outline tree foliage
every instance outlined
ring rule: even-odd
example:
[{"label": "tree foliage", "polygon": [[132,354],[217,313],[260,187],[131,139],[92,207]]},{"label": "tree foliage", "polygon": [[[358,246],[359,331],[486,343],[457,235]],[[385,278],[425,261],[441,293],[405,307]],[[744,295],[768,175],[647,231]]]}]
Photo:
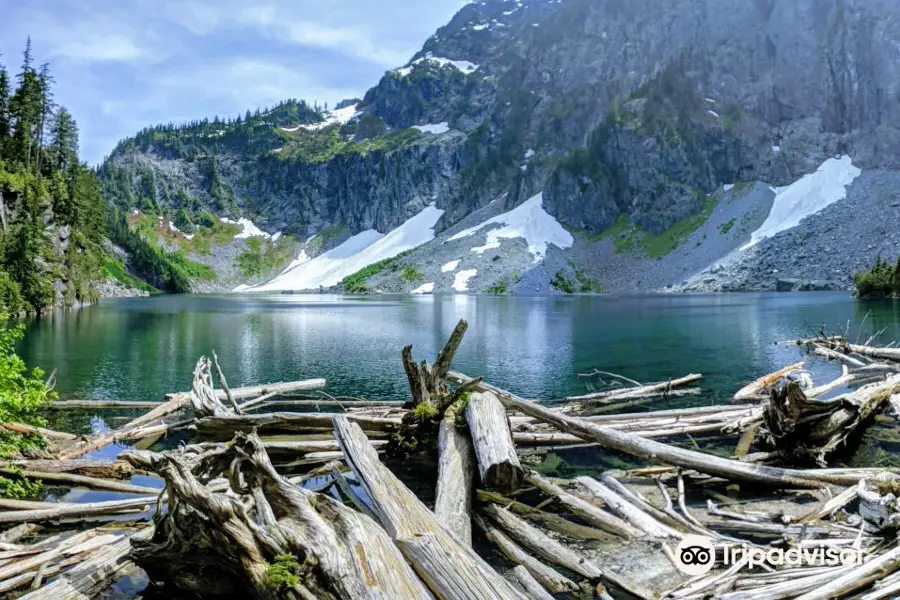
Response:
[{"label": "tree foliage", "polygon": [[103,268],[104,240],[107,231],[105,205],[95,173],[78,160],[78,127],[72,115],[63,107],[57,107],[53,98],[53,79],[48,64],[35,68],[30,38],[24,51],[22,63],[12,90],[7,69],[0,63],[0,222],[0,310],[15,314],[23,311],[40,312],[61,302],[67,305],[97,299],[96,285],[105,277]]},{"label": "tree foliage", "polygon": [[858,272],[854,278],[857,298],[869,298],[900,297],[900,258],[894,266],[878,257],[874,266],[871,270]]}]

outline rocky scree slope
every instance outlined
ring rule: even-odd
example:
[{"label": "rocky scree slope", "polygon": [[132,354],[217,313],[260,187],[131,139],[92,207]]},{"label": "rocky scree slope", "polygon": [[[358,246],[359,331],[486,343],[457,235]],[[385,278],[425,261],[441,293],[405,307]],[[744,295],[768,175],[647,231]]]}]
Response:
[{"label": "rocky scree slope", "polygon": [[[763,190],[735,199],[723,186],[760,181],[776,186],[789,185],[835,155],[848,154],[861,169],[891,172],[900,160],[900,41],[900,4],[886,0],[671,0],[487,0],[466,5],[403,66],[387,73],[361,100],[349,100],[326,112],[296,100],[238,119],[151,128],[121,143],[99,170],[107,197],[124,208],[165,215],[189,229],[205,213],[228,218],[248,217],[269,235],[281,233],[311,258],[365,231],[389,232],[433,204],[443,213],[433,227],[438,239],[402,257],[405,264],[421,273],[442,265],[446,237],[474,219],[507,213],[542,192],[542,207],[573,234],[570,248],[550,248],[536,263],[520,239],[505,239],[490,253],[473,253],[474,286],[435,283],[434,291],[580,291],[653,289],[679,283],[741,247],[772,204]],[[771,252],[799,255],[795,244],[759,243],[747,257],[750,265],[769,265]],[[835,240],[836,253],[874,259],[875,244],[844,236]],[[433,281],[401,276],[366,288],[409,292]],[[724,289],[771,288],[777,282],[748,265],[749,277]],[[798,256],[795,272],[816,264]],[[473,248],[485,242],[472,235]]]}]

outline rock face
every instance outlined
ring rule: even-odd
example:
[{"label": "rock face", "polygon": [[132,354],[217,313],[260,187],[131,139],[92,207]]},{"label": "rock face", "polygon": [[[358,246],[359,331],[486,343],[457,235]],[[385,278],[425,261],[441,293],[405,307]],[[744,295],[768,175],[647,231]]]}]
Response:
[{"label": "rock face", "polygon": [[[792,183],[837,153],[849,154],[860,168],[887,172],[900,166],[900,4],[892,0],[482,0],[466,5],[403,67],[387,73],[361,100],[343,102],[330,114],[293,101],[239,123],[199,123],[180,129],[152,129],[120,143],[100,172],[108,198],[126,208],[249,217],[268,232],[282,231],[303,240],[335,227],[352,234],[371,228],[386,233],[433,202],[445,212],[436,229],[442,233],[495,200],[507,211],[543,190],[545,209],[565,225],[584,234],[556,265],[521,265],[514,250],[500,254],[511,266],[482,281],[484,288],[524,268],[520,281],[562,272],[588,271],[609,289],[648,289],[676,284],[724,258],[740,238],[726,223],[758,224],[760,202],[743,203],[750,214],[714,206],[723,185],[760,181],[777,186]],[[835,240],[835,254],[855,257],[816,268],[818,258],[794,260],[797,242],[768,241],[735,262],[746,270],[714,274],[722,289],[777,289],[779,277],[797,278],[813,287],[845,286],[850,273],[836,270],[859,267],[874,258],[873,250],[847,250],[872,234]],[[693,226],[664,260],[597,237],[622,222],[649,236],[664,236],[693,219],[721,213],[729,218],[712,228]],[[793,271],[785,274],[780,261],[791,261]]]}]

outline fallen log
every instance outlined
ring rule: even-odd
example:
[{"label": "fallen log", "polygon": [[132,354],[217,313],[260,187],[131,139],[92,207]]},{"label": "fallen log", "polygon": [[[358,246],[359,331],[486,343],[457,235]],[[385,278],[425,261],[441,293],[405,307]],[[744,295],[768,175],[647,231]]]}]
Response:
[{"label": "fallen log", "polygon": [[844,348],[851,352],[864,356],[888,360],[896,362],[900,362],[900,349],[896,348],[884,348],[851,344],[847,344]]},{"label": "fallen log", "polygon": [[553,600],[553,597],[547,591],[531,574],[524,566],[518,565],[506,573],[507,579],[519,586],[525,594],[531,600]]},{"label": "fallen log", "polygon": [[64,540],[53,548],[7,565],[0,567],[0,581],[5,580],[38,567],[46,563],[51,562],[56,560],[68,550],[100,534],[98,530],[89,530],[74,535]]},{"label": "fallen log", "polygon": [[[236,401],[251,400],[260,396],[271,394],[278,396],[285,396],[296,392],[317,390],[325,388],[327,383],[325,379],[319,378],[289,382],[280,382],[234,388],[230,389],[232,396]],[[219,400],[226,401],[228,397],[223,390],[216,390],[216,395]],[[187,396],[188,392],[167,394],[166,399],[170,400],[177,396]]]},{"label": "fallen log", "polygon": [[438,449],[438,475],[434,513],[460,541],[471,547],[471,510],[475,470],[474,450],[468,433],[457,428],[455,408],[449,407],[445,413],[439,426]]},{"label": "fallen log", "polygon": [[64,504],[50,508],[31,510],[20,510],[9,512],[0,512],[0,524],[7,523],[32,523],[72,518],[94,517],[120,514],[124,511],[142,512],[157,504],[158,497],[154,496],[122,500],[80,504]]},{"label": "fallen log", "polygon": [[602,570],[582,556],[576,553],[508,511],[493,504],[489,504],[484,507],[484,511],[501,529],[515,541],[539,557],[551,563],[562,567],[580,575],[590,580],[599,580],[603,574]]},{"label": "fallen log", "polygon": [[520,487],[525,473],[520,464],[511,435],[505,409],[493,393],[486,393],[471,393],[465,412],[465,417],[469,427],[482,483],[485,487],[498,490],[504,493],[511,493]]},{"label": "fallen log", "polygon": [[[153,577],[169,581],[186,592],[233,596],[241,591],[254,598],[293,597],[294,593],[301,598],[426,599],[431,596],[384,532],[374,521],[328,496],[299,488],[275,472],[257,435],[237,433],[228,451],[192,458],[173,452],[160,454],[130,451],[124,457],[138,467],[156,472],[165,479],[173,510],[157,517],[152,539],[134,543],[133,557]],[[231,484],[230,494],[213,492],[197,479],[197,474],[221,470],[227,471]],[[270,564],[278,564],[293,578],[278,581],[271,579]]]},{"label": "fallen log", "polygon": [[780,381],[789,374],[802,370],[804,366],[803,361],[783,368],[775,372],[762,377],[744,387],[734,395],[733,401],[738,402],[744,402],[756,399],[765,394]]},{"label": "fallen log", "polygon": [[495,571],[469,547],[457,539],[390,470],[383,465],[360,427],[342,415],[334,418],[335,434],[347,458],[347,462],[370,499],[372,506],[382,525],[409,562],[435,595],[441,598],[464,598],[521,599],[522,595]]},{"label": "fallen log", "polygon": [[42,528],[38,525],[33,523],[23,523],[12,528],[0,534],[0,543],[14,543],[37,532]]},{"label": "fallen log", "polygon": [[21,600],[87,600],[95,597],[115,583],[117,579],[129,571],[134,565],[129,556],[133,540],[149,539],[153,528],[146,528],[138,532],[121,535],[113,542],[90,556],[87,560],[83,560],[74,568],[65,572],[52,582],[31,593],[23,596]]},{"label": "fallen log", "polygon": [[45,407],[46,410],[85,409],[153,409],[163,404],[163,402],[153,401],[149,402],[137,401],[116,401],[94,400],[66,400],[64,401],[54,401]]},{"label": "fallen log", "polygon": [[38,435],[48,440],[66,442],[73,442],[78,440],[79,436],[73,434],[51,430],[45,428],[37,427],[20,423],[0,423],[0,428],[4,429],[11,432],[23,434],[31,434]]},{"label": "fallen log", "polygon": [[636,528],[652,537],[663,538],[675,538],[679,540],[683,537],[681,533],[658,521],[650,515],[631,503],[611,489],[590,477],[579,477],[574,480],[582,485],[588,492]]},{"label": "fallen log", "polygon": [[561,594],[575,591],[579,588],[576,583],[561,574],[551,567],[544,564],[529,554],[502,532],[487,522],[479,515],[474,515],[473,519],[476,524],[483,532],[488,540],[494,544],[507,559],[515,565],[523,567],[539,584],[554,594]]},{"label": "fallen log", "polygon": [[125,479],[134,475],[134,469],[127,462],[119,461],[73,460],[48,460],[37,459],[33,460],[17,460],[1,463],[1,467],[13,467],[30,471],[39,471],[47,473],[66,473],[94,477],[116,479]]},{"label": "fallen log", "polygon": [[[196,423],[197,433],[202,436],[217,439],[229,439],[237,432],[248,432],[255,429],[260,435],[270,435],[282,433],[319,433],[332,431],[333,421],[339,414],[336,413],[267,413],[201,418]],[[381,418],[350,413],[342,415],[360,425],[365,432],[392,433],[398,430],[401,424],[401,418]]]},{"label": "fallen log", "polygon": [[9,477],[19,477],[37,480],[53,484],[59,484],[67,486],[132,494],[150,494],[159,493],[156,489],[103,479],[67,473],[44,472],[40,471],[4,468],[0,467],[0,473]]},{"label": "fallen log", "polygon": [[540,524],[548,529],[573,538],[583,540],[595,540],[607,542],[611,539],[610,534],[602,530],[575,523],[554,513],[547,512],[523,503],[513,500],[495,492],[484,490],[477,490],[477,496],[480,502],[490,502],[503,507],[526,519]]},{"label": "fallen log", "polygon": [[565,402],[578,402],[603,403],[603,404],[652,396],[659,394],[665,395],[670,390],[690,385],[702,379],[702,374],[691,374],[684,377],[668,381],[632,388],[626,388],[609,392],[603,392],[565,398]]},{"label": "fallen log", "polygon": [[842,597],[868,585],[875,580],[883,578],[900,568],[900,546],[849,571],[817,588],[798,597],[797,600],[827,600],[837,597]]},{"label": "fallen log", "polygon": [[[832,483],[840,485],[851,485],[856,481],[837,475],[825,476],[801,470],[785,469],[736,461],[664,444],[632,434],[605,428],[584,420],[560,414],[489,384],[482,383],[475,386],[481,391],[491,391],[509,408],[517,410],[546,422],[560,430],[572,433],[587,441],[637,457],[732,480],[781,487],[818,488],[823,483]],[[465,383],[473,380],[461,373],[451,372],[447,378],[456,383]]]},{"label": "fallen log", "polygon": [[818,344],[814,345],[814,353],[831,360],[835,360],[843,363],[851,367],[864,367],[865,363],[846,354],[830,349]]},{"label": "fallen log", "polygon": [[531,471],[525,479],[547,495],[557,499],[573,513],[603,530],[625,539],[633,539],[642,537],[644,533],[621,519],[564,490],[555,484]]}]

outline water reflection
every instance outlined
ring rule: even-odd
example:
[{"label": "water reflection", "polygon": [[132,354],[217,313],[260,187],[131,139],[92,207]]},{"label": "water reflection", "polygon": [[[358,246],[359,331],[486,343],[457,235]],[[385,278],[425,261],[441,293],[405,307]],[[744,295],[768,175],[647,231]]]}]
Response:
[{"label": "water reflection", "polygon": [[215,348],[232,385],[326,376],[331,393],[386,399],[403,399],[408,391],[399,358],[401,347],[413,343],[416,358],[433,360],[459,318],[467,318],[471,327],[454,365],[460,370],[485,377],[526,397],[551,398],[584,391],[575,374],[598,367],[646,382],[702,371],[706,387],[729,395],[737,382],[747,380],[801,358],[795,348],[774,345],[774,341],[807,335],[824,324],[831,331],[844,331],[849,319],[851,331],[886,329],[885,339],[900,339],[898,303],[857,303],[844,294],[818,294],[603,297],[470,297],[466,296],[345,298],[335,296],[169,297],[115,301],[30,322],[21,351],[26,360],[47,370],[57,367],[60,394],[69,398],[158,400],[167,392],[188,389],[195,360]]}]

